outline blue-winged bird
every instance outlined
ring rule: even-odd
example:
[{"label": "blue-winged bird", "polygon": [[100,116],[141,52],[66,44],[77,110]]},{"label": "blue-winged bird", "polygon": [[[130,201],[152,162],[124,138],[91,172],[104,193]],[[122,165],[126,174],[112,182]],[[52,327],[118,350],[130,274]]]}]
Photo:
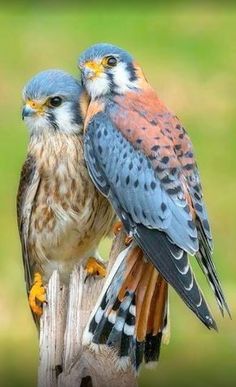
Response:
[{"label": "blue-winged bird", "polygon": [[130,356],[137,368],[143,359],[147,362],[158,358],[161,339],[168,322],[168,299],[167,294],[169,282],[186,304],[208,328],[216,328],[215,322],[196,281],[188,258],[188,254],[196,257],[214,292],[221,311],[228,309],[212,258],[212,238],[206,210],[203,200],[199,174],[190,139],[180,121],[165,105],[159,98],[145,77],[142,70],[129,53],[115,46],[108,44],[97,44],[84,51],[79,60],[83,85],[88,94],[90,101],[85,120],[85,158],[90,175],[96,186],[112,205],[121,220],[128,235],[134,239],[128,251],[120,256],[101,298],[101,302],[91,319],[84,336],[84,342],[105,343],[117,347],[121,356]]}]

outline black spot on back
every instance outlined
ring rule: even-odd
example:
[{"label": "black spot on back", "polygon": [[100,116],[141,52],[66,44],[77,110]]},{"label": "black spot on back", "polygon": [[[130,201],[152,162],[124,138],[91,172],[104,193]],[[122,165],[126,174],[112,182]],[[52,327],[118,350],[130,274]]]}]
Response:
[{"label": "black spot on back", "polygon": [[150,121],[151,125],[156,126],[157,125],[157,121],[156,120],[152,120]]},{"label": "black spot on back", "polygon": [[152,151],[156,151],[161,147],[159,145],[155,145],[151,148]]},{"label": "black spot on back", "polygon": [[169,157],[168,156],[164,156],[161,160],[162,163],[167,164],[169,161]]}]

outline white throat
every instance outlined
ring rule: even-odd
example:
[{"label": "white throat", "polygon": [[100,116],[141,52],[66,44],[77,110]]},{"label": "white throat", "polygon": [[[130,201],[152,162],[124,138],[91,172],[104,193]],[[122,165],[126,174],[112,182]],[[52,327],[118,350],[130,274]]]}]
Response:
[{"label": "white throat", "polygon": [[[82,129],[82,125],[80,125],[75,122],[73,113],[70,104],[64,103],[63,105],[54,109],[51,117],[46,113],[42,115],[37,115],[29,117],[25,117],[24,121],[29,129],[30,135],[38,135],[44,132],[53,130],[53,131],[57,130],[64,133],[68,134],[79,133]],[[53,124],[54,121],[55,127]]]}]

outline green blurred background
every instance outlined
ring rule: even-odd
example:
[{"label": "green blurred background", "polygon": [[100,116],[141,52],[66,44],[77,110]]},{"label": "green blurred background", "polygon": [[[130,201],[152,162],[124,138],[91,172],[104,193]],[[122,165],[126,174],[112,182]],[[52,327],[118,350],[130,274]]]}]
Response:
[{"label": "green blurred background", "polygon": [[187,309],[172,291],[171,296],[171,325],[172,337],[169,345],[163,348],[160,363],[155,370],[142,370],[140,377],[140,386],[236,386],[236,324],[235,320],[236,298],[235,220],[236,216],[235,196],[236,192],[235,154],[236,150],[235,88],[236,56],[236,10],[232,5],[216,6],[217,2],[207,3],[173,2],[159,5],[131,2],[123,6],[111,2],[103,6],[100,1],[85,7],[78,5],[63,6],[52,2],[41,2],[38,8],[29,4],[13,5],[9,8],[1,7],[0,16],[0,179],[0,375],[0,386],[32,386],[36,385],[37,361],[37,336],[26,301],[19,240],[16,226],[15,199],[20,169],[26,153],[27,133],[20,116],[22,86],[34,73],[47,68],[63,68],[77,76],[76,60],[80,51],[95,42],[106,41],[115,43],[131,51],[142,65],[149,80],[169,106],[181,117],[191,136],[196,151],[215,240],[215,252],[214,256],[232,313],[233,320],[221,318],[210,291],[198,269],[197,274],[218,322],[219,333],[208,331]]}]

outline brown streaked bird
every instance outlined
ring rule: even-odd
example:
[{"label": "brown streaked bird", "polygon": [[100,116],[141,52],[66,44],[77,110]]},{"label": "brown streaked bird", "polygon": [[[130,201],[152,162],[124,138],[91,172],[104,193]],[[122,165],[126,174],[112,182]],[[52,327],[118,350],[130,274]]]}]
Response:
[{"label": "brown streaked bird", "polygon": [[216,329],[216,324],[192,271],[188,255],[195,256],[213,290],[221,312],[229,311],[212,258],[212,237],[202,193],[199,174],[190,139],[180,121],[163,103],[149,84],[140,68],[129,53],[111,44],[97,44],[84,51],[79,60],[82,77],[82,83],[88,94],[90,101],[85,120],[85,158],[90,175],[98,189],[109,200],[123,224],[126,231],[134,240],[128,250],[121,254],[107,281],[106,287],[84,334],[84,343],[105,343],[116,347],[122,359],[130,358],[137,369],[143,360],[147,362],[158,359],[161,340],[166,327],[168,318],[167,293],[167,282],[173,287],[186,304],[207,327]]},{"label": "brown streaked bird", "polygon": [[89,274],[105,274],[104,266],[97,251],[98,245],[102,238],[109,234],[115,219],[113,210],[108,202],[96,189],[89,177],[83,156],[83,137],[82,108],[86,109],[86,103],[79,82],[62,70],[47,70],[36,75],[27,83],[23,91],[23,104],[22,117],[29,129],[30,136],[27,157],[22,169],[17,200],[17,210],[19,230],[22,248],[25,276],[30,306],[37,323],[42,312],[42,303],[46,298],[44,286],[48,281],[54,269],[59,269],[62,281],[66,281],[75,263],[85,264]]}]

